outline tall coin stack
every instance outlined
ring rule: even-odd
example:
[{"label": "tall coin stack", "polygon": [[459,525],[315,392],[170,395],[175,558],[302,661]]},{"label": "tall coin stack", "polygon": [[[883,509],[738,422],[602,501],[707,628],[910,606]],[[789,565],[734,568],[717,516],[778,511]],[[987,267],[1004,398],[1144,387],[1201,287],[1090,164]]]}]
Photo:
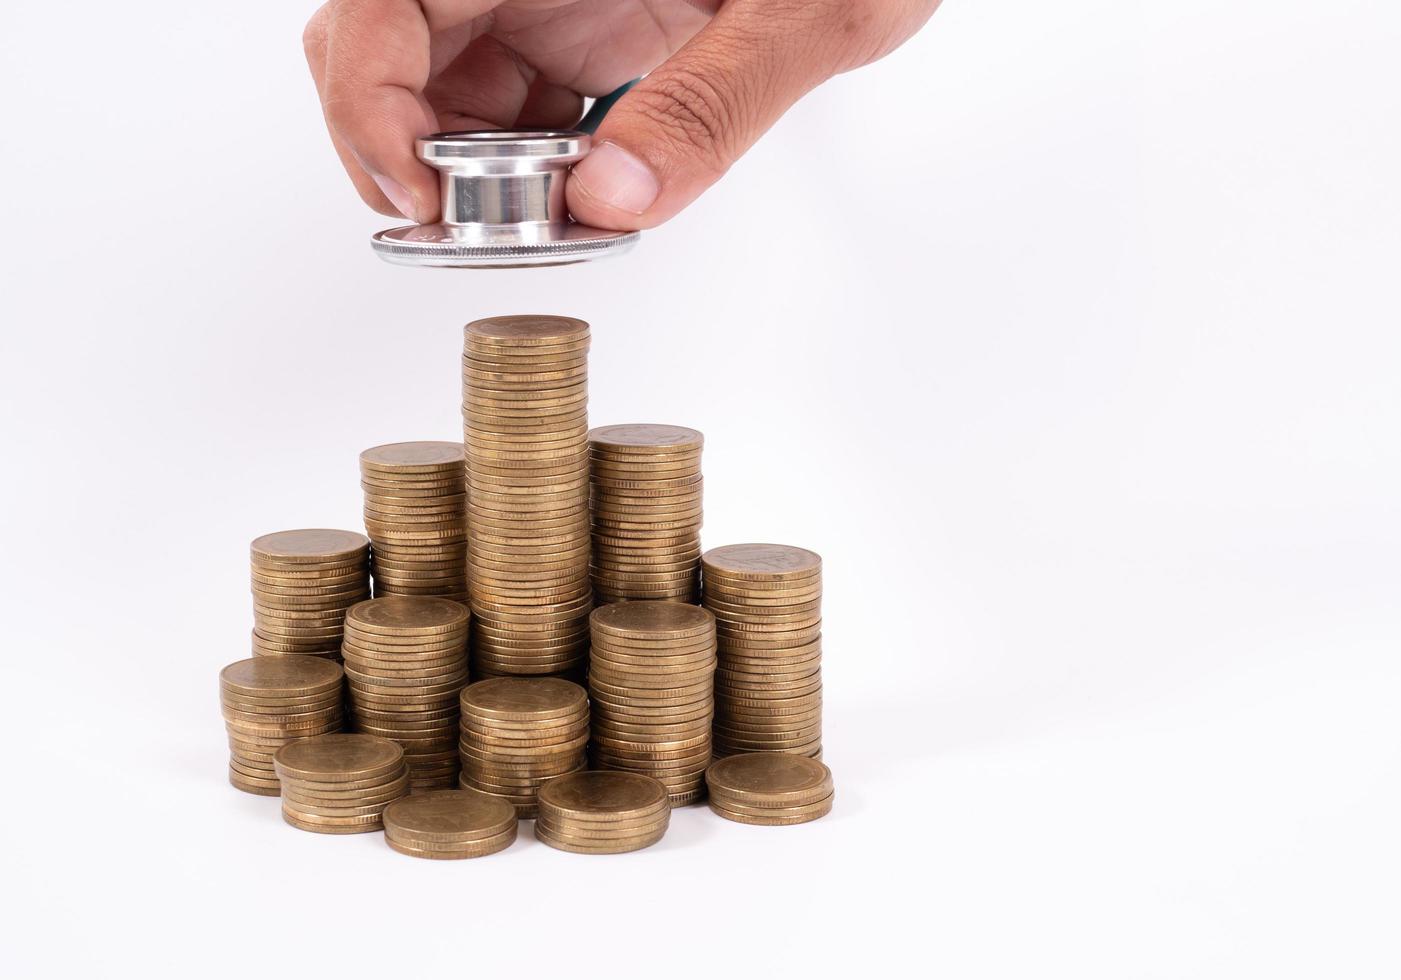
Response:
[{"label": "tall coin stack", "polygon": [[252,587],[254,610],[253,653],[257,655],[312,654],[339,660],[345,610],[370,596],[368,538],[356,532],[330,529],[299,529],[260,536],[251,543]]},{"label": "tall coin stack", "polygon": [[587,661],[589,612],[592,606],[589,571],[589,459],[587,437],[587,358],[590,328],[582,320],[553,316],[506,316],[475,321],[466,327],[463,362],[465,439],[469,514],[468,553],[470,598],[474,622],[474,672],[479,676],[568,674],[581,677]]},{"label": "tall coin stack", "polygon": [[742,544],[712,549],[702,556],[704,606],[716,616],[719,662],[715,678],[716,717],[714,731],[715,756],[754,752],[780,752],[821,758],[821,559],[816,553],[800,548],[770,544]]},{"label": "tall coin stack", "polygon": [[675,600],[687,603],[697,602],[700,583],[699,564],[702,515],[701,432],[686,427],[653,424],[625,424],[596,428],[589,433],[591,468],[592,578],[595,601],[600,604],[629,599]]},{"label": "tall coin stack", "polygon": [[461,444],[437,441],[421,441],[383,445],[360,453],[361,482],[364,493],[364,521],[373,545],[371,561],[375,595],[442,596],[466,603],[466,511],[464,450]]},{"label": "tall coin stack", "polygon": [[299,740],[280,748],[274,756],[274,765],[282,786],[282,809],[285,822],[306,831],[333,834],[353,834],[383,829],[382,814],[386,806],[409,793],[409,779],[401,748],[392,741],[365,734],[340,733]]},{"label": "tall coin stack", "polygon": [[235,788],[258,795],[276,796],[281,792],[272,759],[278,749],[294,740],[341,730],[343,674],[338,664],[319,657],[294,656],[259,656],[229,664],[220,673],[221,706],[230,748],[229,780]]},{"label": "tall coin stack", "polygon": [[714,710],[712,683],[716,665],[716,619],[704,608],[670,601],[629,601],[598,607],[591,616],[592,648],[589,686],[592,708],[591,760],[596,769],[623,770],[645,774],[663,783],[673,807],[696,801],[704,795],[704,772],[711,759],[711,727]]},{"label": "tall coin stack", "polygon": [[457,783],[458,700],[468,678],[467,654],[469,611],[463,604],[440,597],[390,596],[359,603],[348,611],[345,624],[344,665],[349,684],[352,730],[394,740],[402,748],[414,790],[451,788]]},{"label": "tall coin stack", "polygon": [[587,695],[578,684],[559,678],[526,678],[504,677],[477,682],[463,690],[461,698],[461,786],[500,796],[514,804],[521,819],[535,817],[539,785],[553,777],[586,769],[585,747],[589,736],[589,711]]}]

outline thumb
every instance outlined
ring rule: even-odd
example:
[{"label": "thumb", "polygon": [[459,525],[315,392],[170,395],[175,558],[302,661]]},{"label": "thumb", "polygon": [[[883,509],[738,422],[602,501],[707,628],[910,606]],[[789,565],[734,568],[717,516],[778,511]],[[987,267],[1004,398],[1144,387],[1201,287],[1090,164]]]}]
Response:
[{"label": "thumb", "polygon": [[594,138],[593,149],[573,170],[567,185],[567,205],[576,220],[596,227],[631,230],[655,227],[685,208],[722,175],[799,98],[845,66],[842,49],[852,32],[843,28],[850,4],[804,0],[730,0],[700,33],[632,89],[611,109]]}]

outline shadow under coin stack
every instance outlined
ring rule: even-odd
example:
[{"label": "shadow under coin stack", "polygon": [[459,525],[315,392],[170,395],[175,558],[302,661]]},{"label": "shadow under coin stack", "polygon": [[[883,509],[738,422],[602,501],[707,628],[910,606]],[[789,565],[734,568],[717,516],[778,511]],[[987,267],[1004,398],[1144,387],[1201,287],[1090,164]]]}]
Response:
[{"label": "shadow under coin stack", "polygon": [[702,515],[701,432],[685,427],[654,424],[625,424],[596,428],[589,433],[591,465],[592,578],[595,601],[600,604],[629,599],[675,600],[689,604],[698,600],[700,581],[699,564]]},{"label": "shadow under coin stack", "polygon": [[467,650],[469,618],[468,607],[446,598],[419,596],[390,596],[362,602],[348,610],[345,629],[344,664],[350,691],[351,729],[394,740],[403,749],[413,789],[454,787],[458,771],[458,700],[468,678]]},{"label": "shadow under coin stack", "polygon": [[817,819],[832,811],[834,790],[831,772],[823,763],[811,758],[781,753],[738,754],[718,761],[707,772],[711,809],[718,815],[737,822],[773,826],[803,823]]},{"label": "shadow under coin stack", "polygon": [[540,789],[539,814],[535,827],[537,839],[552,847],[570,852],[612,854],[639,850],[660,841],[668,829],[671,809],[665,788],[652,778],[633,772],[579,772],[551,780]]},{"label": "shadow under coin stack", "polygon": [[719,662],[715,678],[716,717],[714,731],[714,751],[717,757],[750,752],[780,752],[821,758],[821,559],[816,553],[800,548],[770,544],[742,544],[712,549],[702,556],[704,606],[716,616]]},{"label": "shadow under coin stack", "polygon": [[441,596],[466,603],[466,512],[464,451],[461,443],[421,441],[384,445],[364,451],[360,454],[361,481],[364,492],[364,521],[373,545],[371,560],[375,595]]},{"label": "shadow under coin stack", "polygon": [[589,573],[589,463],[587,437],[587,382],[588,324],[575,318],[547,316],[508,316],[475,321],[466,327],[463,361],[464,426],[468,496],[469,585],[473,618],[473,670],[478,676],[567,674],[581,677],[587,662],[589,613],[592,607]]},{"label": "shadow under coin stack", "polygon": [[277,532],[256,538],[251,544],[252,588],[254,607],[253,654],[258,655],[311,654],[339,660],[345,610],[370,596],[368,538],[356,532],[330,529],[306,529]]},{"label": "shadow under coin stack", "polygon": [[284,820],[293,827],[318,833],[347,834],[382,830],[382,812],[389,804],[409,793],[408,773],[400,747],[392,741],[365,734],[340,733],[299,740],[280,748],[273,759],[282,787],[282,808]]},{"label": "shadow under coin stack", "polygon": [[461,696],[461,786],[499,796],[515,805],[518,817],[526,819],[536,816],[537,791],[543,781],[586,768],[585,748],[589,734],[589,710],[586,692],[578,684],[559,678],[504,678],[482,680],[465,688]]},{"label": "shadow under coin stack", "polygon": [[514,807],[506,800],[473,790],[459,789],[417,793],[391,803],[385,810],[383,816],[386,843],[391,848],[407,855],[433,859],[462,859],[484,856],[506,849],[517,839],[518,821]]},{"label": "shadow under coin stack", "polygon": [[232,786],[256,795],[277,796],[280,790],[272,759],[277,750],[294,740],[342,730],[342,667],[321,657],[291,656],[265,656],[242,660],[226,666],[220,673],[221,705],[231,751],[229,777]]},{"label": "shadow under coin stack", "polygon": [[711,760],[712,724],[714,709],[712,686],[716,663],[716,618],[702,607],[667,601],[627,601],[599,607],[591,616],[592,648],[589,684],[592,717],[591,760],[594,768],[642,773],[663,782],[673,807],[693,802],[704,796],[704,771]]}]

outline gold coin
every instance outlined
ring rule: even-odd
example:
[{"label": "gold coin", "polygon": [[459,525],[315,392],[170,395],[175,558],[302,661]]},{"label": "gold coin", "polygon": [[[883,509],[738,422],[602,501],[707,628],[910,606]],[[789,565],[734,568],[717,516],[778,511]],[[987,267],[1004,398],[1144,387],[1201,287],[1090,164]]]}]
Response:
[{"label": "gold coin", "polygon": [[360,455],[360,463],[363,468],[394,474],[435,472],[461,466],[464,458],[462,444],[453,442],[441,441],[416,441],[382,445],[363,451]]},{"label": "gold coin", "polygon": [[[468,859],[482,857],[497,853],[510,847],[516,839],[515,828],[494,838],[469,845],[447,845],[439,847],[411,844],[386,834],[385,838],[386,844],[397,852],[413,857],[442,860]],[[514,818],[515,808],[511,807]]]},{"label": "gold coin", "polygon": [[585,817],[627,819],[654,813],[666,802],[665,789],[653,779],[635,774],[612,772],[578,772],[548,781],[541,790],[541,807],[555,819],[568,819],[572,816]]},{"label": "gold coin", "polygon": [[628,640],[634,639],[673,640],[713,635],[715,620],[712,614],[700,607],[667,602],[625,602],[600,607],[591,614],[590,625],[595,632]]},{"label": "gold coin", "polygon": [[[806,792],[799,797],[807,801],[802,803],[780,802],[753,802],[755,795],[737,797],[717,792],[713,783],[710,787],[710,798],[712,806],[722,808],[725,816],[732,818],[736,815],[768,820],[778,819],[802,822],[800,818],[813,819],[829,813],[835,800],[829,773],[824,784],[813,789],[826,790],[822,793]],[[771,753],[759,753],[777,760],[788,760],[794,763],[812,763],[825,769],[818,761],[800,756]],[[745,759],[749,756],[739,755],[720,760],[714,765],[721,766],[737,759]]]},{"label": "gold coin", "polygon": [[495,797],[469,790],[446,790],[407,797],[390,804],[384,812],[386,832],[402,842],[419,844],[438,843],[464,844],[497,837],[514,829],[516,825],[514,808]]},{"label": "gold coin", "polygon": [[368,552],[369,542],[363,535],[354,532],[334,529],[300,529],[272,533],[255,539],[251,545],[252,558],[256,561],[296,564],[329,562],[357,558]]},{"label": "gold coin", "polygon": [[347,619],[358,631],[395,637],[437,635],[460,632],[466,628],[469,620],[469,610],[459,604],[445,599],[429,597],[388,597],[360,603],[348,610]]},{"label": "gold coin", "polygon": [[609,854],[624,853],[639,850],[652,845],[661,840],[665,833],[665,828],[635,838],[599,841],[594,841],[552,833],[537,824],[535,833],[539,841],[557,849],[582,854]]},{"label": "gold coin", "polygon": [[265,697],[277,696],[294,697],[314,696],[339,689],[342,671],[338,665],[318,658],[289,657],[258,657],[238,661],[223,668],[220,673],[220,688],[235,694]]},{"label": "gold coin", "polygon": [[686,427],[661,424],[618,424],[594,428],[589,433],[590,444],[617,452],[627,452],[631,450],[680,452],[685,451],[699,452],[704,442],[704,436],[699,431]]},{"label": "gold coin", "polygon": [[290,743],[278,750],[275,760],[279,777],[310,781],[337,782],[365,780],[396,771],[403,763],[403,750],[392,741],[368,735],[342,733],[322,735]]}]

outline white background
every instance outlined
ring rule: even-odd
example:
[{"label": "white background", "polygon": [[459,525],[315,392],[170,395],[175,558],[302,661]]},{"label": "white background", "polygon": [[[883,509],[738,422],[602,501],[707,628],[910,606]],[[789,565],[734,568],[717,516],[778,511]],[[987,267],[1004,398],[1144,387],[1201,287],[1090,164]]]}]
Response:
[{"label": "white background", "polygon": [[[700,204],[617,261],[546,271],[462,273],[394,269],[371,256],[367,235],[388,224],[356,201],[326,141],[298,41],[310,2],[9,4],[0,40],[4,479],[3,637],[4,959],[21,975],[333,976],[451,971],[453,976],[937,975],[955,977],[1396,977],[1401,868],[1401,503],[1401,199],[1401,14],[1378,2],[951,0],[919,38],[881,64],[826,85],[796,109]],[[480,861],[430,864],[393,854],[377,836],[319,837],[282,825],[277,803],[229,788],[215,674],[248,651],[247,541],[269,529],[358,525],[357,451],[380,442],[458,435],[460,325],[480,315],[565,312],[593,322],[592,420],[688,423],[706,432],[707,545],[766,539],[816,548],[826,559],[826,745],[840,800],[830,818],[794,829],[748,828],[687,808],[659,847],[627,857],[579,858],[536,844],[527,823],[512,851]]]}]

